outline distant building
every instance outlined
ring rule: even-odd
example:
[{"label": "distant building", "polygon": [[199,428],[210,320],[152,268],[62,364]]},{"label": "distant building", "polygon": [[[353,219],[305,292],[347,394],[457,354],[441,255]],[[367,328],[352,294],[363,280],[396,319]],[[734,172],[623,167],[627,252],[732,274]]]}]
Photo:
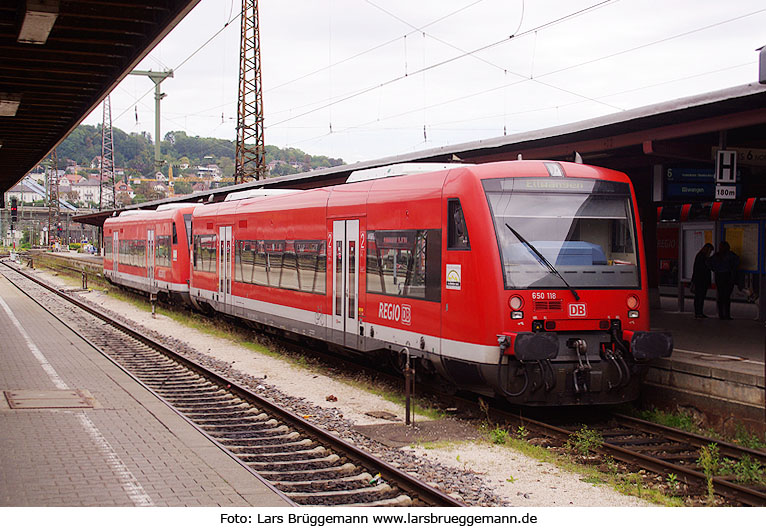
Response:
[{"label": "distant building", "polygon": [[118,196],[122,193],[128,194],[131,198],[135,198],[135,193],[130,185],[123,181],[119,181],[119,182],[115,184],[115,189]]},{"label": "distant building", "polygon": [[196,176],[201,179],[208,180],[219,181],[222,175],[221,170],[216,164],[207,164],[209,165],[199,166],[196,169]]},{"label": "distant building", "polygon": [[11,198],[15,198],[21,203],[33,203],[37,201],[45,200],[45,197],[32,189],[24,185],[23,181],[18,183],[6,192],[6,198],[10,201]]},{"label": "distant building", "polygon": [[[81,202],[97,204],[99,204],[101,189],[101,183],[99,179],[86,179],[71,185],[71,190],[77,193]],[[105,186],[103,191],[103,195],[101,198],[101,203],[112,203],[112,194],[111,187]]]}]

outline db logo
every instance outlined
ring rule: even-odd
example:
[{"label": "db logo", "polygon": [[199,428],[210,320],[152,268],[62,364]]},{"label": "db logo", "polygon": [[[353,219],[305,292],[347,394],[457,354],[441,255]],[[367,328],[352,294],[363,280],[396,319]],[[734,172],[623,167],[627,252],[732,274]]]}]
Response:
[{"label": "db logo", "polygon": [[402,305],[401,320],[402,323],[406,325],[410,325],[411,323],[411,309],[410,305]]},{"label": "db logo", "polygon": [[411,325],[411,306],[405,304],[381,303],[379,305],[379,318],[399,322],[405,325]]},{"label": "db logo", "polygon": [[574,303],[569,305],[569,317],[587,317],[586,303]]}]

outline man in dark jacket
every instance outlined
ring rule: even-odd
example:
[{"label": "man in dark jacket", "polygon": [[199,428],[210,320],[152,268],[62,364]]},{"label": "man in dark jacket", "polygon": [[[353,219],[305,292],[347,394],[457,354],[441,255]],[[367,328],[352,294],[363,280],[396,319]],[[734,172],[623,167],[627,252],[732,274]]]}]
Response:
[{"label": "man in dark jacket", "polygon": [[731,295],[736,279],[739,263],[739,259],[737,255],[731,251],[730,246],[725,240],[719,246],[718,251],[709,260],[709,265],[715,275],[715,282],[717,287],[718,299],[717,299],[719,318],[723,320],[731,320],[730,308],[731,306]]},{"label": "man in dark jacket", "polygon": [[712,244],[706,243],[697,254],[694,261],[691,283],[691,287],[694,294],[694,300],[695,318],[705,318],[703,309],[707,291],[710,287],[711,283],[710,269],[707,263],[710,256],[714,249]]}]

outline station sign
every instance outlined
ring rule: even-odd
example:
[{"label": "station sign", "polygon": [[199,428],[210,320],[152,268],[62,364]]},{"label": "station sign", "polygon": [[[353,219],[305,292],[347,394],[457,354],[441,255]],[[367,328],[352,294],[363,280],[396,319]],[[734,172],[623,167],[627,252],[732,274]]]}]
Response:
[{"label": "station sign", "polygon": [[711,167],[704,168],[682,167],[672,166],[666,168],[665,172],[664,187],[664,199],[674,201],[692,201],[709,200],[713,198],[715,194],[715,170]]}]

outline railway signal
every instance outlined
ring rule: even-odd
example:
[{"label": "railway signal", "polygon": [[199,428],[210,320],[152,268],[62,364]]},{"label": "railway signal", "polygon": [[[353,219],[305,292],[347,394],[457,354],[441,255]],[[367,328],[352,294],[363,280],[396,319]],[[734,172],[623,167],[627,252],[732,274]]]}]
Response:
[{"label": "railway signal", "polygon": [[18,207],[17,202],[18,202],[17,198],[13,197],[12,199],[11,197],[11,229],[13,232],[15,224],[17,222],[18,218]]}]

